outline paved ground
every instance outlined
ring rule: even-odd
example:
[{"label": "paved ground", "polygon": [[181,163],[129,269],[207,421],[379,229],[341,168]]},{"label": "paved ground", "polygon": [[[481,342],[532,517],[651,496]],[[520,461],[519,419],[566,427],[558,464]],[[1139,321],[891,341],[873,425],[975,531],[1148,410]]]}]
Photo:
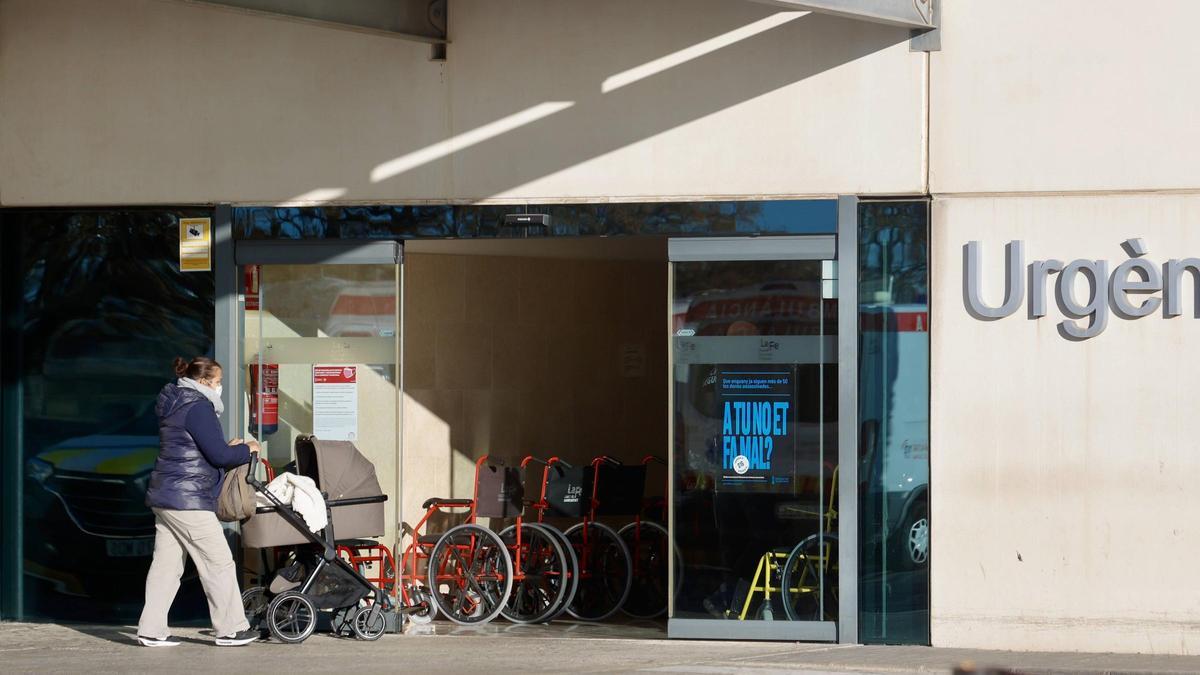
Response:
[{"label": "paved ground", "polygon": [[0,624],[0,673],[84,672],[93,673],[176,672],[236,672],[311,673],[332,671],[442,673],[621,672],[731,674],[858,672],[885,673],[948,672],[970,663],[982,674],[997,669],[1026,673],[1160,672],[1165,673],[1200,672],[1200,657],[1166,657],[994,652],[903,647],[855,647],[785,643],[664,641],[660,625],[601,626],[564,622],[549,626],[515,626],[499,623],[476,630],[440,625],[404,635],[389,635],[372,644],[317,634],[299,646],[261,642],[239,648],[216,648],[204,630],[189,628],[176,631],[187,642],[176,648],[151,649],[134,646],[131,628],[34,624]]}]

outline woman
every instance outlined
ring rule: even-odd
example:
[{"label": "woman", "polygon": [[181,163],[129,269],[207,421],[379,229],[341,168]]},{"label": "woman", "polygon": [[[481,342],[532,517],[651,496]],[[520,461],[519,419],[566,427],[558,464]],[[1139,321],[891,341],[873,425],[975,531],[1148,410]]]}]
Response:
[{"label": "woman", "polygon": [[159,419],[160,451],[148,483],[146,503],[155,514],[156,536],[153,560],[146,581],[145,605],[138,626],[137,638],[142,646],[174,646],[181,643],[171,638],[167,623],[168,612],[178,590],[186,560],[190,556],[194,562],[207,598],[217,646],[238,646],[257,640],[259,633],[250,629],[243,610],[233,557],[216,513],[216,502],[225,470],[248,462],[260,448],[255,440],[245,444],[239,439],[226,443],[220,426],[222,366],[210,358],[197,357],[188,362],[176,357],[174,367],[178,380],[163,387],[157,399],[156,412]]}]

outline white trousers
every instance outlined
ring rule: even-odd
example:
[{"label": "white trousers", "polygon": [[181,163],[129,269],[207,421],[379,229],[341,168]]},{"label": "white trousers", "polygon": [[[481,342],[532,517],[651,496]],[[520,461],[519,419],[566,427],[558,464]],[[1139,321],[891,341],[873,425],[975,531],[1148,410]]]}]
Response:
[{"label": "white trousers", "polygon": [[226,636],[249,628],[241,601],[234,560],[223,530],[214,512],[206,511],[181,511],[153,508],[156,519],[156,537],[152,563],[147,576],[144,607],[138,626],[138,636],[162,639],[169,636],[168,613],[177,593],[188,556],[194,561],[207,599],[212,626],[217,636]]}]

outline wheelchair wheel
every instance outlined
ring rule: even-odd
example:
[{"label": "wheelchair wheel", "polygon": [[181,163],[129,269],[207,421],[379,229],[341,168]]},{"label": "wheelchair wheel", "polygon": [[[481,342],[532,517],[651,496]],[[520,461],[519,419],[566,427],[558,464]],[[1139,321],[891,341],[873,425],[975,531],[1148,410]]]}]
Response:
[{"label": "wheelchair wheel", "polygon": [[304,594],[297,591],[287,591],[275,597],[267,607],[266,616],[268,628],[272,637],[284,643],[300,643],[309,637],[316,628],[317,616],[314,605]]},{"label": "wheelchair wheel", "polygon": [[439,612],[455,623],[467,625],[477,625],[489,622],[503,610],[512,587],[512,562],[504,543],[494,532],[478,525],[465,524],[449,529],[435,544],[428,563],[428,584]]},{"label": "wheelchair wheel", "polygon": [[822,540],[815,534],[805,538],[795,546],[787,557],[781,577],[783,607],[788,620],[836,621],[838,617],[838,542],[836,534],[826,533]]},{"label": "wheelchair wheel", "polygon": [[561,530],[551,524],[538,524],[551,533],[558,540],[566,555],[568,562],[568,586],[561,605],[557,611],[547,621],[552,620],[565,613],[576,596],[579,583],[579,562],[574,548]]},{"label": "wheelchair wheel", "polygon": [[[658,617],[666,612],[668,596],[668,551],[671,547],[667,530],[657,523],[643,520],[625,525],[617,532],[632,554],[632,583],[629,596],[622,607],[622,611],[631,617],[646,619]],[[676,592],[682,587],[682,566],[679,551],[674,548],[676,575],[675,584]]]},{"label": "wheelchair wheel", "polygon": [[522,524],[520,529],[521,541],[517,551],[517,529],[515,525],[507,528],[499,534],[508,549],[515,566],[519,558],[519,568],[515,568],[512,588],[501,614],[511,622],[524,624],[545,622],[558,614],[566,599],[570,575],[570,565],[569,560],[558,538],[546,528],[537,524]]},{"label": "wheelchair wheel", "polygon": [[351,626],[354,634],[358,639],[368,641],[378,640],[386,630],[386,620],[382,607],[366,606],[358,609],[353,618]]},{"label": "wheelchair wheel", "polygon": [[579,560],[579,584],[576,596],[566,610],[575,618],[588,621],[604,620],[619,611],[628,597],[632,583],[632,564],[629,549],[616,531],[601,522],[578,523],[566,531],[565,535],[575,550]]}]

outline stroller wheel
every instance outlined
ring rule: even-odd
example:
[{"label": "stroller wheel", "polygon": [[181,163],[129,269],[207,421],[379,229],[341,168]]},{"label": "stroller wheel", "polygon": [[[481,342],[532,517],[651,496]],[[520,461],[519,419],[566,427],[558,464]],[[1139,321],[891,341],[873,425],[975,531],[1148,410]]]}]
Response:
[{"label": "stroller wheel", "polygon": [[252,628],[256,627],[260,624],[269,603],[266,588],[259,586],[255,586],[246,589],[241,595],[242,602],[247,621],[250,623]]},{"label": "stroller wheel", "polygon": [[431,623],[437,616],[437,605],[433,602],[431,594],[423,588],[418,588],[410,592],[411,602],[416,606],[422,608],[418,611],[409,613],[407,615],[410,621],[415,625],[426,625]]},{"label": "stroller wheel", "polygon": [[359,609],[354,616],[352,627],[355,636],[362,640],[372,641],[377,640],[382,636],[386,629],[386,620],[381,608],[374,606],[367,606]]},{"label": "stroller wheel", "polygon": [[312,634],[316,626],[317,617],[314,605],[305,595],[297,591],[287,591],[275,597],[267,607],[266,616],[269,631],[274,638],[284,643],[300,643]]}]

